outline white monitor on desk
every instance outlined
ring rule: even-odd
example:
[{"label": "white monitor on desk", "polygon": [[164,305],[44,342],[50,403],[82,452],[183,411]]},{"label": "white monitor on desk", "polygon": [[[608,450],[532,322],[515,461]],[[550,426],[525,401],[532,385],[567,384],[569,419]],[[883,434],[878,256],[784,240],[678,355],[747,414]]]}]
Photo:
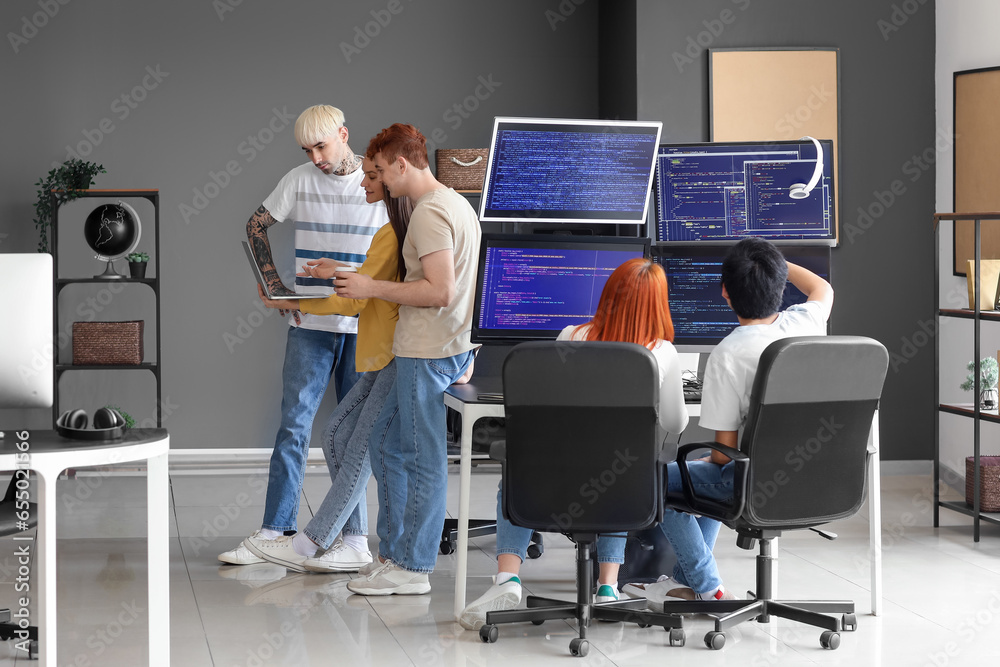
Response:
[{"label": "white monitor on desk", "polygon": [[53,287],[52,256],[48,254],[7,254],[0,254],[0,285],[4,286],[0,300],[0,310],[3,314],[0,326],[0,408],[43,408],[52,406],[53,398]]}]

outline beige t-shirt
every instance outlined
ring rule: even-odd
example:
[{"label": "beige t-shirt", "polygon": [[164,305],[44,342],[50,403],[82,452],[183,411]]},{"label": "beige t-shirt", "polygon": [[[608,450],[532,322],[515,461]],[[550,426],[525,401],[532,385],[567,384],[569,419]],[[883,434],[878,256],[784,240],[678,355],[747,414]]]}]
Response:
[{"label": "beige t-shirt", "polygon": [[420,258],[434,252],[447,249],[454,253],[456,295],[448,306],[440,308],[400,305],[393,351],[396,356],[407,358],[436,359],[450,357],[473,349],[470,339],[476,277],[481,231],[476,213],[467,200],[452,189],[441,188],[427,193],[416,202],[403,245],[403,257],[407,271],[405,282],[424,279]]}]

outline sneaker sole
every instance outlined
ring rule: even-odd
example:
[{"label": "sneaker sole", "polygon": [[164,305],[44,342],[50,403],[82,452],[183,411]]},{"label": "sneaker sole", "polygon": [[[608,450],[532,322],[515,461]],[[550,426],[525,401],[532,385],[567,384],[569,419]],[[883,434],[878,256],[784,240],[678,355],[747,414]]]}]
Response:
[{"label": "sneaker sole", "polygon": [[368,596],[410,595],[419,595],[431,592],[431,587],[429,583],[411,584],[404,584],[390,589],[384,588],[365,588],[362,586],[351,586],[359,580],[355,580],[348,583],[347,588],[353,593]]},{"label": "sneaker sole", "polygon": [[357,572],[365,565],[369,564],[368,562],[337,564],[331,566],[321,565],[315,565],[307,561],[303,565],[306,571],[318,573],[350,573]]},{"label": "sneaker sole", "polygon": [[231,565],[243,565],[258,564],[266,562],[265,560],[258,558],[242,560],[234,557],[226,557],[223,555],[219,555],[217,559],[220,562]]},{"label": "sneaker sole", "polygon": [[284,560],[269,554],[257,548],[252,543],[249,542],[245,543],[247,549],[265,561],[268,562],[283,566],[287,569],[301,573],[306,572],[305,568],[302,564]]}]

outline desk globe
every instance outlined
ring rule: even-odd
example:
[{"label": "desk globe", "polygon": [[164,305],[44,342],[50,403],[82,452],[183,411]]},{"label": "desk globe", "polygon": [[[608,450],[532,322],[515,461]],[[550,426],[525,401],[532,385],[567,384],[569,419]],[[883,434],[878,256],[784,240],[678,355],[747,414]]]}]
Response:
[{"label": "desk globe", "polygon": [[84,237],[89,247],[97,253],[97,259],[108,262],[104,272],[93,277],[105,279],[121,279],[126,277],[116,272],[112,261],[124,257],[135,249],[140,239],[141,227],[139,218],[135,210],[125,202],[119,202],[99,206],[88,214],[83,227]]}]

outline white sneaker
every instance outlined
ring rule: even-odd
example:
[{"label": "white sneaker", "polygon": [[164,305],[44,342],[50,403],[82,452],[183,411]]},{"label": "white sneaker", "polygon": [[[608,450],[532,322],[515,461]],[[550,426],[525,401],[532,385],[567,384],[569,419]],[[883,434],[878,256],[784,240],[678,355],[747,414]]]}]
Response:
[{"label": "white sneaker", "polygon": [[347,585],[348,589],[354,593],[369,596],[404,595],[417,595],[429,593],[431,589],[427,573],[418,573],[405,570],[390,562],[385,562],[366,577],[352,580]]},{"label": "white sneaker", "polygon": [[293,536],[286,536],[282,535],[272,540],[252,536],[243,541],[252,553],[266,561],[283,566],[290,570],[297,572],[305,572],[304,562],[308,557],[297,554],[292,544]]},{"label": "white sneaker", "polygon": [[313,572],[354,572],[367,565],[373,563],[373,558],[370,551],[361,552],[348,546],[341,540],[337,540],[322,556],[306,559],[303,564],[305,570]]},{"label": "white sneaker", "polygon": [[600,585],[595,596],[595,603],[600,603],[611,602],[619,600],[619,596],[618,593],[612,585]]},{"label": "white sneaker", "polygon": [[379,558],[374,558],[371,562],[365,565],[361,566],[358,570],[358,574],[362,576],[368,576],[377,569],[378,569],[385,565],[385,562],[380,560]]},{"label": "white sneaker", "polygon": [[521,600],[522,588],[519,578],[515,576],[503,584],[494,584],[481,596],[468,605],[462,612],[459,618],[459,622],[462,627],[469,630],[477,630],[486,623],[486,613],[493,611],[515,609]]},{"label": "white sneaker", "polygon": [[697,596],[691,588],[680,583],[668,575],[663,575],[654,583],[645,584],[639,583],[629,583],[622,587],[622,591],[631,598],[644,598],[651,602],[663,602],[669,600],[696,600]]},{"label": "white sneaker", "polygon": [[[247,549],[246,544],[246,539],[235,548],[219,555],[218,560],[224,563],[236,565],[246,565],[267,562],[260,558]],[[260,531],[256,530],[251,534],[250,538],[256,538],[260,536]]]}]

